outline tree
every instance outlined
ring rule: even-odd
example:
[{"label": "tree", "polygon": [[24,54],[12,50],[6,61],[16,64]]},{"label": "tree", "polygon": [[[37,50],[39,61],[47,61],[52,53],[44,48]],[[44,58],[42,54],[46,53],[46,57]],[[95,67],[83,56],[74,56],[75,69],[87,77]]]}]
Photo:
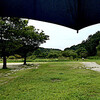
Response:
[{"label": "tree", "polygon": [[86,41],[86,46],[85,44],[86,48],[87,52],[88,50],[88,55],[91,56],[92,56],[96,55],[97,51],[96,48],[99,44],[100,38],[100,31],[96,32],[94,35],[90,35]]},{"label": "tree", "polygon": [[73,50],[65,50],[67,51],[63,51],[62,54],[64,57],[71,57],[76,58],[77,57],[77,53]]},{"label": "tree", "polygon": [[21,42],[22,46],[21,49],[20,47],[18,51],[20,52],[20,56],[21,54],[24,58],[24,65],[26,65],[26,58],[28,53],[32,51],[35,51],[40,45],[41,44],[47,42],[45,41],[49,39],[49,36],[44,34],[44,32],[42,31],[38,31],[40,30],[34,29],[36,28],[32,26],[28,26],[26,27],[25,27],[23,31],[24,35],[21,36],[22,40]]},{"label": "tree", "polygon": [[82,58],[82,57],[85,58],[88,56],[88,53],[86,49],[82,47],[76,50],[76,51],[78,55],[78,56]]},{"label": "tree", "polygon": [[24,27],[27,25],[28,21],[27,20],[23,20],[19,18],[15,18],[14,16],[14,18],[8,17],[0,17],[0,49],[1,55],[3,58],[3,69],[6,69],[7,68],[6,61],[6,56],[7,56],[11,53],[16,49],[18,49],[21,45],[20,46],[21,37],[20,39],[20,34]]},{"label": "tree", "polygon": [[100,41],[99,44],[96,48],[97,52],[97,56],[100,56]]},{"label": "tree", "polygon": [[[65,50],[73,50],[77,51],[77,52],[83,48],[86,50],[84,51],[86,52],[82,53],[81,57],[83,54],[83,56],[87,57],[85,56],[95,56],[97,52],[96,46],[97,47],[99,45],[100,37],[100,31],[97,31],[95,34],[91,35],[89,35],[87,39],[83,41],[81,41],[83,42],[77,45],[74,45],[69,48],[65,48]],[[86,55],[84,55],[84,54],[85,54]]]},{"label": "tree", "polygon": [[56,53],[58,57],[59,55],[61,58],[61,50],[59,49],[48,48],[44,48],[40,47],[33,53],[36,57],[41,58],[48,58],[50,53],[51,54],[54,53],[52,54]]},{"label": "tree", "polygon": [[62,56],[61,53],[61,51],[53,51],[51,50],[48,54],[48,56],[46,57],[51,58],[57,58]]}]

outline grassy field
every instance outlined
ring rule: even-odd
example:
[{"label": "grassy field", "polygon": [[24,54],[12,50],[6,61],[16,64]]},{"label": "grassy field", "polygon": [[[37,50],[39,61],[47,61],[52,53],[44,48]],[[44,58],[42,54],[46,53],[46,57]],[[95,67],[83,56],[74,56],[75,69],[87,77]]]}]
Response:
[{"label": "grassy field", "polygon": [[96,60],[95,62],[100,65],[100,60]]},{"label": "grassy field", "polygon": [[[12,73],[11,73],[11,69],[3,70],[2,68],[0,71],[0,100],[100,100],[100,73],[86,69],[84,69],[80,63],[70,62],[50,62],[48,63],[40,64],[38,67],[38,69],[32,68],[34,69],[28,69],[19,71]],[[8,74],[9,72],[10,74]]]}]

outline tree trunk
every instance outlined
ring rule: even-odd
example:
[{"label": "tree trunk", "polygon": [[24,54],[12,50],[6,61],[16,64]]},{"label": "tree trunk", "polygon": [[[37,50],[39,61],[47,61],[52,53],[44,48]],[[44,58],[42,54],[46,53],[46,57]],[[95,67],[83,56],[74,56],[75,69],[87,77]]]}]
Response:
[{"label": "tree trunk", "polygon": [[24,65],[28,65],[26,63],[26,55],[25,53],[24,60]]},{"label": "tree trunk", "polygon": [[3,59],[3,69],[7,69],[6,60],[6,56],[4,54]]},{"label": "tree trunk", "polygon": [[7,69],[6,60],[5,48],[3,48],[3,69]]}]

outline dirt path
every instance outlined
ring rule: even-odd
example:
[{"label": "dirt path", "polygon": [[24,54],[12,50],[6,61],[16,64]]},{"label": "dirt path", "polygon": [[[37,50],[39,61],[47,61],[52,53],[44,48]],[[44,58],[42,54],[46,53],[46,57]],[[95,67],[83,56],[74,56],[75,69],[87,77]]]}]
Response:
[{"label": "dirt path", "polygon": [[[40,64],[34,63],[36,64],[30,63],[26,64],[28,65],[23,65],[23,63],[7,63],[7,68],[10,68],[11,70],[10,69],[11,73],[10,74],[14,72],[28,69],[38,69],[39,65]],[[0,69],[2,69],[3,64],[1,62],[0,65]],[[2,74],[3,73],[0,73],[0,77]],[[7,73],[7,75],[8,75],[8,74]]]},{"label": "dirt path", "polygon": [[[81,63],[85,66],[82,66],[87,68],[85,69],[90,69],[95,71],[99,71],[100,73],[100,65],[96,64],[98,63],[92,62],[83,62]],[[20,67],[18,66],[24,64],[22,63],[7,63],[7,67],[10,68],[14,68],[12,69],[16,68],[16,69]],[[0,65],[0,69],[1,69],[3,64],[1,62]]]},{"label": "dirt path", "polygon": [[82,63],[84,66],[85,67],[88,69],[94,70],[95,71],[99,71],[100,73],[100,65],[96,64],[98,63],[92,62],[82,62]]},{"label": "dirt path", "polygon": [[[7,67],[10,68],[15,68],[19,65],[22,65],[24,63],[7,63]],[[2,68],[3,64],[1,62],[0,65],[0,70]]]},{"label": "dirt path", "polygon": [[[7,63],[7,68],[17,68],[22,65],[24,64],[22,63]],[[27,62],[27,64],[32,64],[37,65],[46,63],[48,62]],[[2,69],[3,63],[0,63],[0,69]]]}]

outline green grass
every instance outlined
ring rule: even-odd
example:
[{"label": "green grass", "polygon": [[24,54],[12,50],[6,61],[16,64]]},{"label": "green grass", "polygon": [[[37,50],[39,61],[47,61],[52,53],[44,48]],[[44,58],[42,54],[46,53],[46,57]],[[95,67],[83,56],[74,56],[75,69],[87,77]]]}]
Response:
[{"label": "green grass", "polygon": [[[30,69],[19,71],[8,76],[3,76],[3,74],[10,73],[10,70],[0,70],[0,73],[2,73],[2,75],[0,79],[1,82],[2,80],[2,84],[0,84],[0,100],[100,100],[100,73],[98,72],[93,71],[85,69],[81,67],[82,65],[78,63],[66,62],[50,62],[52,63],[48,63],[40,64],[40,65],[38,69]],[[4,82],[3,80],[4,78]]]},{"label": "green grass", "polygon": [[[23,59],[7,59],[7,62],[10,63],[15,62],[15,63],[19,62],[23,62]],[[4,60],[0,59],[0,63],[4,62],[2,61]]]},{"label": "green grass", "polygon": [[[80,58],[79,57],[78,61],[77,60],[77,59],[72,60],[65,58],[67,59],[56,59],[58,58],[54,59],[53,58],[51,59],[41,59],[37,58],[33,60],[34,59],[27,59],[27,62],[76,62],[76,60],[78,62],[98,62],[96,63],[100,64],[100,58],[96,59],[95,60],[92,56],[93,59],[88,59],[90,58],[83,60]],[[10,63],[15,63],[24,62],[24,60],[22,59],[7,59],[7,62]],[[3,62],[1,58],[0,61],[1,64]]]},{"label": "green grass", "polygon": [[96,60],[95,62],[100,65],[100,60]]},{"label": "green grass", "polygon": [[[57,58],[53,59],[55,58],[49,59],[35,58],[37,59],[32,60],[34,59],[27,59],[27,62],[64,62],[68,61],[69,63],[69,61],[73,62],[74,61],[78,61],[76,60],[78,59],[71,60],[66,58],[64,59],[59,59]],[[24,62],[24,60],[22,59],[7,59],[8,64],[9,63],[10,63],[14,62],[12,63],[16,62],[14,63],[20,62]],[[4,62],[2,61],[4,60],[0,59],[0,63]],[[85,59],[84,61],[87,61],[90,59]],[[79,61],[83,61],[82,59],[77,60]],[[93,61],[95,59],[90,60]]]}]

